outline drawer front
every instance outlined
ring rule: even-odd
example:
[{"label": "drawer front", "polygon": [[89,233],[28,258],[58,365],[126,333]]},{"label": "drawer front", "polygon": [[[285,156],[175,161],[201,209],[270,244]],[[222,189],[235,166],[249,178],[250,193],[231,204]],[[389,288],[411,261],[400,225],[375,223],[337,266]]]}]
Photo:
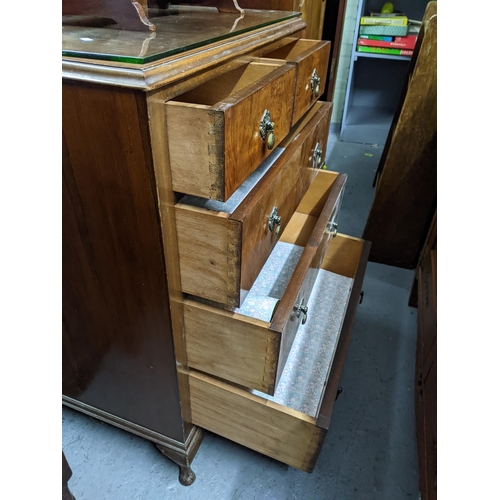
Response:
[{"label": "drawer front", "polygon": [[329,41],[322,41],[303,39],[298,40],[294,40],[278,49],[263,55],[263,57],[282,60],[288,63],[296,66],[297,70],[295,89],[294,106],[292,120],[293,126],[318,99],[323,93],[325,89],[329,55],[331,45]]},{"label": "drawer front", "polygon": [[[218,77],[166,103],[166,114],[169,151],[173,189],[179,192],[225,202],[245,180],[289,133],[292,114],[296,67],[279,62],[262,62],[256,61]],[[270,112],[267,120],[263,120],[266,111]]]},{"label": "drawer front", "polygon": [[[194,207],[181,202],[175,207],[182,292],[201,297],[227,306],[236,307],[240,305],[241,290],[249,290],[261,269],[278,240],[279,232],[285,228],[309,186],[313,174],[309,169],[312,144],[316,144],[318,140],[326,142],[331,112],[331,103],[317,103],[316,110],[305,118],[287,140],[286,149],[265,175],[231,214]],[[269,225],[272,213],[281,218],[280,224]]]},{"label": "drawer front", "polygon": [[369,244],[353,238],[334,238],[330,243],[322,267],[336,273],[341,273],[354,279],[352,291],[341,328],[337,347],[334,353],[325,379],[321,384],[324,388],[316,413],[312,416],[254,394],[249,391],[193,370],[189,374],[192,420],[194,424],[299,469],[309,472],[313,470],[330,423],[334,403],[347,350],[369,252]]},{"label": "drawer front", "polygon": [[272,395],[279,380],[299,326],[304,317],[300,306],[306,306],[310,293],[330,239],[332,235],[329,224],[345,185],[345,175],[339,176],[331,172],[319,171],[304,199],[303,206],[317,208],[317,203],[306,200],[312,196],[323,197],[326,184],[329,195],[319,216],[299,212],[295,212],[280,240],[285,243],[305,247],[272,317],[268,322],[188,299],[184,300],[184,313],[185,335],[188,366],[238,384]]}]

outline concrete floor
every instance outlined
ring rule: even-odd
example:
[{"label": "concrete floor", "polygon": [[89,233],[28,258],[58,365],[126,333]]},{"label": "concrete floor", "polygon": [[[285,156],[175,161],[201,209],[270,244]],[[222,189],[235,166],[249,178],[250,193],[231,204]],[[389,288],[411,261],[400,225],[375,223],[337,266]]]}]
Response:
[{"label": "concrete floor", "polygon": [[[406,306],[414,272],[369,262],[364,282],[364,301],[359,306],[341,382],[343,391],[334,407],[332,422],[314,472],[307,474],[215,435],[207,432],[193,464],[197,479],[191,487],[182,487],[178,481],[178,467],[167,459],[149,442],[68,408],[63,408],[62,415],[63,450],[73,471],[69,486],[77,500],[137,500],[184,499],[216,500],[231,499],[261,499],[290,500],[294,499],[383,500],[419,499],[414,403],[414,375],[416,328],[416,310]],[[332,126],[327,155],[329,169],[347,173],[348,179],[340,217],[339,231],[361,237],[373,196],[372,182],[383,148],[360,144],[339,142]]]}]

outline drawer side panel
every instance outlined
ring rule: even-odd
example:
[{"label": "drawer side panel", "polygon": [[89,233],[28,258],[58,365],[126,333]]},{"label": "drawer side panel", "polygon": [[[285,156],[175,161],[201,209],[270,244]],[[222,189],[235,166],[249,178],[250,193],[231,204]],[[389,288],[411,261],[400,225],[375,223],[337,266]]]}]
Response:
[{"label": "drawer side panel", "polygon": [[246,387],[272,394],[274,390],[276,370],[281,336],[268,330],[268,323],[221,310],[190,300],[184,300],[185,339],[189,366],[202,371]]},{"label": "drawer side panel", "polygon": [[177,205],[175,209],[182,291],[218,302],[236,306],[239,301],[240,259],[241,224],[237,221],[230,220],[225,216],[218,216],[185,206]]},{"label": "drawer side panel", "polygon": [[[172,176],[172,190],[206,198],[214,198],[224,191],[224,116],[222,112],[210,110],[206,107],[172,101],[166,103],[165,109],[167,122],[169,153]],[[178,147],[184,143],[185,147]]]},{"label": "drawer side panel", "polygon": [[189,374],[193,425],[194,424],[263,454],[307,472],[312,472],[326,434],[323,429],[316,427],[314,418],[255,396],[243,390],[191,370]]}]

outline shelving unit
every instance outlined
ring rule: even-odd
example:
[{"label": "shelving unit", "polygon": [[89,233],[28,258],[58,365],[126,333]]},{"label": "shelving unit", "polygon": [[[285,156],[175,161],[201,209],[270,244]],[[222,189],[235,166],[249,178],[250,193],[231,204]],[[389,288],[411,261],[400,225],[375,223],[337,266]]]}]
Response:
[{"label": "shelving unit", "polygon": [[[345,100],[340,132],[340,140],[354,142],[374,144],[384,144],[386,140],[410,64],[411,57],[403,56],[365,53],[356,51],[360,20],[362,16],[369,15],[370,11],[379,11],[386,0],[360,0],[358,11]],[[393,0],[395,10],[403,12],[412,20],[421,20],[428,0]]]}]

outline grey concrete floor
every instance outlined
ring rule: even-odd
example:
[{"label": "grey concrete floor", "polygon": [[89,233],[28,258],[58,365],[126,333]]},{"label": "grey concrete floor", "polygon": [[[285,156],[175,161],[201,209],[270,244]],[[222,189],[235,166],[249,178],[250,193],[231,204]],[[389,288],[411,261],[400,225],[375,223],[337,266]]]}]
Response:
[{"label": "grey concrete floor", "polygon": [[[341,382],[343,391],[334,407],[332,422],[313,474],[302,472],[213,434],[207,432],[193,464],[197,479],[191,487],[182,487],[178,481],[178,467],[167,459],[148,441],[67,408],[62,410],[62,434],[63,450],[74,473],[68,485],[77,500],[153,500],[181,498],[194,500],[253,499],[290,500],[294,499],[383,500],[415,499],[419,498],[414,403],[414,374],[416,331],[416,310],[407,306],[413,271],[369,263],[364,282],[364,300],[359,306]],[[361,237],[373,196],[372,182],[383,147],[338,141],[332,125],[327,155],[327,168],[349,174],[340,218],[339,231]]]}]

